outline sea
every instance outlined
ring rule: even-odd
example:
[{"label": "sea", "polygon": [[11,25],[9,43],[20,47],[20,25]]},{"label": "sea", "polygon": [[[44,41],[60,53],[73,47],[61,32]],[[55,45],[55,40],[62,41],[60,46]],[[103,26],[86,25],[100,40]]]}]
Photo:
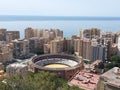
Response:
[{"label": "sea", "polygon": [[20,31],[20,38],[23,39],[24,37],[24,32],[25,28],[30,27],[36,29],[58,29],[63,30],[64,34],[64,37],[70,38],[73,35],[79,35],[79,31],[85,29],[93,28],[97,28],[101,30],[101,31],[110,32],[108,31],[113,32],[119,32],[120,30],[120,18],[118,17],[54,17],[56,16],[49,17],[41,16],[43,17],[39,16],[0,16],[0,28],[4,28],[8,30],[9,31]]}]

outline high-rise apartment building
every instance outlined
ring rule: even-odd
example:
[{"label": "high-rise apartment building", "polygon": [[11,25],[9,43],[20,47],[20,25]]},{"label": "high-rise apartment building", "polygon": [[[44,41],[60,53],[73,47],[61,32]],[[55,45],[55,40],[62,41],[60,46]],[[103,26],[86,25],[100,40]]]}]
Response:
[{"label": "high-rise apartment building", "polygon": [[86,59],[92,62],[96,60],[102,60],[104,63],[107,57],[107,46],[105,45],[99,44],[97,41],[97,39],[91,39],[93,40],[89,39],[83,38],[85,39],[81,39],[80,38],[79,43],[78,47],[79,45],[78,49],[79,55],[84,59]]},{"label": "high-rise apartment building", "polygon": [[29,39],[29,47],[30,53],[35,53],[37,49],[38,51],[40,48],[40,42],[38,37],[33,37]]},{"label": "high-rise apartment building", "polygon": [[7,33],[6,36],[6,41],[8,42],[10,42],[15,39],[13,39],[13,34],[11,33]]},{"label": "high-rise apartment building", "polygon": [[117,36],[119,36],[115,33],[111,32],[101,32],[101,38],[107,39],[112,41],[112,43],[117,43]]},{"label": "high-rise apartment building", "polygon": [[24,56],[29,54],[29,44],[28,40],[24,39],[25,40],[14,40],[13,43],[13,49],[14,47],[13,52],[14,58],[20,58],[24,57]]},{"label": "high-rise apartment building", "polygon": [[8,44],[1,44],[0,47],[0,62],[4,62],[9,61],[13,59],[13,51],[10,45]]},{"label": "high-rise apartment building", "polygon": [[49,54],[50,52],[50,44],[44,44],[44,54]]},{"label": "high-rise apartment building", "polygon": [[33,37],[43,37],[43,29],[34,29],[33,32]]},{"label": "high-rise apartment building", "polygon": [[25,29],[25,38],[28,39],[34,37],[34,30],[31,28],[29,27]]},{"label": "high-rise apartment building", "polygon": [[48,38],[40,37],[39,40],[39,46],[40,50],[43,50],[44,46],[44,44],[48,44],[49,43],[49,39]]},{"label": "high-rise apartment building", "polygon": [[6,31],[8,30],[4,29],[0,29],[0,41],[6,41]]},{"label": "high-rise apartment building", "polygon": [[48,38],[50,41],[57,37],[63,37],[63,31],[61,31],[58,29],[49,29],[51,30],[47,29],[33,29],[29,27],[25,29],[25,38],[28,39],[34,37],[41,37]]},{"label": "high-rise apartment building", "polygon": [[63,37],[63,31],[62,31],[58,29],[54,30],[56,34],[56,37]]},{"label": "high-rise apartment building", "polygon": [[74,53],[73,42],[71,39],[68,39],[64,38],[63,46],[64,44],[63,49],[63,51],[68,53],[72,53],[72,50]]},{"label": "high-rise apartment building", "polygon": [[33,37],[39,37],[39,30],[38,29],[34,29],[33,32]]},{"label": "high-rise apartment building", "polygon": [[112,54],[112,45],[113,43],[111,39],[110,40],[106,40],[105,45],[107,49],[106,48],[107,52],[107,59],[111,59],[110,58]]},{"label": "high-rise apartment building", "polygon": [[60,40],[52,40],[50,43],[50,52],[51,54],[62,53],[63,51],[63,44],[64,40],[62,39],[58,39]]},{"label": "high-rise apartment building", "polygon": [[43,37],[43,29],[40,29],[39,32],[39,37]]},{"label": "high-rise apartment building", "polygon": [[96,28],[92,28],[90,29],[81,30],[80,33],[80,37],[83,38],[90,38],[91,39],[96,37],[100,37],[100,30]]},{"label": "high-rise apartment building", "polygon": [[44,29],[46,30],[43,30],[43,37],[49,38],[50,37],[50,33],[48,29]]},{"label": "high-rise apartment building", "polygon": [[10,42],[11,40],[18,39],[20,38],[20,34],[19,31],[7,31],[7,29],[0,29],[0,41],[6,41]]},{"label": "high-rise apartment building", "polygon": [[107,58],[107,53],[106,48],[107,50],[106,46],[102,45],[92,45],[91,48],[91,59],[89,59],[93,62],[96,60],[100,60],[104,62],[105,62],[106,56]]},{"label": "high-rise apartment building", "polygon": [[50,34],[49,32],[50,36],[50,38],[49,36],[50,41],[55,39],[56,35],[55,36],[55,31],[54,30],[50,30]]},{"label": "high-rise apartment building", "polygon": [[79,50],[79,55],[85,59],[91,60],[90,59],[91,55],[90,51],[91,53],[91,40],[89,39],[83,38],[85,39],[80,39],[79,43],[78,52]]},{"label": "high-rise apartment building", "polygon": [[11,41],[16,39],[20,39],[20,32],[18,31],[6,31],[6,41],[10,42]]},{"label": "high-rise apartment building", "polygon": [[79,42],[80,39],[74,39],[73,42],[74,46],[73,44],[74,52],[78,52],[78,48]]}]

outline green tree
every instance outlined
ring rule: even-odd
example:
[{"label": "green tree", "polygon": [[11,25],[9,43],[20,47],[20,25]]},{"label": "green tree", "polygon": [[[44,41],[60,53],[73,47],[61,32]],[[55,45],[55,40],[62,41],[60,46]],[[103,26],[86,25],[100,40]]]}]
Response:
[{"label": "green tree", "polygon": [[1,82],[0,80],[0,90],[12,90],[11,86]]},{"label": "green tree", "polygon": [[115,55],[111,57],[111,62],[106,65],[106,70],[108,70],[114,67],[120,67],[120,56],[116,55]]},{"label": "green tree", "polygon": [[111,62],[120,63],[120,56],[116,55],[115,55],[111,57]]},{"label": "green tree", "polygon": [[37,48],[36,47],[35,52],[38,56],[39,55],[44,54],[44,53],[43,49]]},{"label": "green tree", "polygon": [[7,80],[7,83],[5,84],[1,82],[0,85],[0,90],[83,90],[79,88],[74,86],[72,87],[70,87],[67,83],[67,81],[63,79],[57,78],[56,74],[52,73],[45,72],[41,71],[41,72],[35,74],[33,73],[28,73],[28,75],[24,76],[23,76],[19,74],[14,75],[14,76]]}]

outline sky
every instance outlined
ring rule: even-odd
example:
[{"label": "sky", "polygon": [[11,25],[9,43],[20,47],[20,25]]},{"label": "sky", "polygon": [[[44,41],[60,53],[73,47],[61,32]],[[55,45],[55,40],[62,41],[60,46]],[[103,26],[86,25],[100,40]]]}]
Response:
[{"label": "sky", "polygon": [[46,16],[99,16],[120,17],[120,0],[0,0],[0,15],[29,15]]}]

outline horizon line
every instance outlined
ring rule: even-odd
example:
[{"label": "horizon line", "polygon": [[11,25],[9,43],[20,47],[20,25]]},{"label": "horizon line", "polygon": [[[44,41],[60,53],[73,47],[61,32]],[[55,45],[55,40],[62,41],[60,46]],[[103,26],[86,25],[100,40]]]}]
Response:
[{"label": "horizon line", "polygon": [[82,21],[89,20],[87,21],[92,20],[94,21],[99,20],[120,20],[120,17],[111,17],[103,16],[105,17],[101,16],[102,17],[98,16],[45,16],[31,15],[32,16],[28,15],[0,15],[0,21],[44,21],[49,20],[47,21],[54,20],[52,21],[59,20],[63,20],[61,21],[66,20],[71,20],[75,21],[84,20]]},{"label": "horizon line", "polygon": [[0,15],[1,16],[28,16],[33,17],[31,16],[36,17],[94,17],[92,18],[96,17],[94,18],[98,17],[111,18],[120,18],[120,16],[69,16],[63,15],[65,16],[61,15],[60,16],[54,15]]}]

